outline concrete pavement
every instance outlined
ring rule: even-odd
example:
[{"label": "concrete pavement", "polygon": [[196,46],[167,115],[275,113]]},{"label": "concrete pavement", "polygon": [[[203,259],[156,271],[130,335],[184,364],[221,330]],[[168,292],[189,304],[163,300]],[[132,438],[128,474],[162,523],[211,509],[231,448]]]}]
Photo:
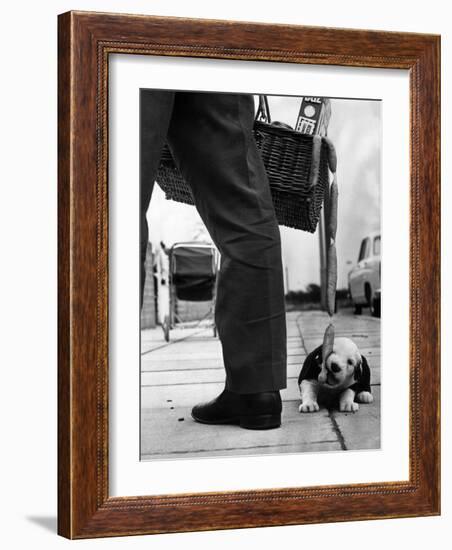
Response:
[{"label": "concrete pavement", "polygon": [[380,320],[365,316],[357,316],[348,312],[335,315],[336,335],[351,337],[366,356],[371,367],[374,402],[369,405],[361,405],[357,413],[341,413],[334,409],[322,408],[318,413],[302,414],[298,413],[299,397],[297,379],[303,360],[310,351],[321,343],[328,318],[324,312],[313,311],[309,312],[291,312],[287,314],[288,352],[288,388],[282,391],[283,405],[283,423],[280,429],[265,431],[248,431],[235,426],[205,426],[193,421],[190,414],[191,407],[199,402],[211,399],[221,392],[224,386],[224,373],[220,341],[213,336],[212,328],[204,325],[197,327],[172,330],[170,343],[165,343],[161,328],[142,331],[141,380],[141,456],[143,460],[211,456],[229,456],[369,449],[380,448]]}]

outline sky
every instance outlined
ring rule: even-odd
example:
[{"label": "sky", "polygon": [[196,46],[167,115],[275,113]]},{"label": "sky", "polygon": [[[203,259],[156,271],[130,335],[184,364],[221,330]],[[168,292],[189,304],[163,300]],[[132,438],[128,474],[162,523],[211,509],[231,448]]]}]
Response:
[{"label": "sky", "polygon": [[[380,230],[381,102],[369,100],[331,99],[332,112],[328,130],[328,135],[335,145],[338,158],[337,174],[339,191],[337,236],[336,240],[338,260],[338,288],[345,288],[347,284],[347,274],[357,260],[361,240],[369,233]],[[150,229],[150,240],[155,248],[163,240],[168,247],[177,241],[196,240],[210,240],[207,232],[194,207],[166,200],[160,188],[156,184],[148,213],[148,221]],[[308,284],[315,283],[319,284],[320,278],[319,253],[319,240],[317,232],[313,234],[281,226],[282,253],[286,274],[286,292],[305,289]],[[280,121],[295,126],[301,99],[297,97],[274,96],[269,98],[272,121]]]}]

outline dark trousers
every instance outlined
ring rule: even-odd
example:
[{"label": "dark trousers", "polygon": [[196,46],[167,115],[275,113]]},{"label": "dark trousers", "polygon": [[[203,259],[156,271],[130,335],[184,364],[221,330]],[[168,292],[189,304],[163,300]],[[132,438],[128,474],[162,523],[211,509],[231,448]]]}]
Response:
[{"label": "dark trousers", "polygon": [[280,235],[265,170],[252,134],[254,111],[253,99],[250,95],[142,90],[140,98],[141,150],[141,280],[144,285],[144,264],[148,235],[146,216],[163,146],[166,139],[182,175],[191,187],[197,209],[221,255],[221,266],[218,281],[215,320],[223,350],[223,356],[226,372],[226,388],[237,393],[252,393],[275,390],[286,387],[286,331]]}]

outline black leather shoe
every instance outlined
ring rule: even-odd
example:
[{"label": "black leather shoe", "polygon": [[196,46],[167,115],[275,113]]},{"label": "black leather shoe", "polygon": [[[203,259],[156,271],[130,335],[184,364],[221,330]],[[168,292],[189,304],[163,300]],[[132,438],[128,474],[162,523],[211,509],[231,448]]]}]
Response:
[{"label": "black leather shoe", "polygon": [[242,428],[253,429],[267,429],[276,428],[281,425],[281,418],[282,404],[279,391],[273,391],[250,394],[237,394],[225,389],[219,396],[208,403],[197,405],[192,409],[192,415],[193,419],[201,423],[210,424],[239,424]]}]

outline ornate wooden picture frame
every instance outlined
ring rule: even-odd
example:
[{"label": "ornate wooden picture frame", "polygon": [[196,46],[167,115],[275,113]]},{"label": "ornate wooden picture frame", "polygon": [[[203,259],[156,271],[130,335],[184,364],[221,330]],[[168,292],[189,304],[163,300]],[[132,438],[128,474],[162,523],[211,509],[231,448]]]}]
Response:
[{"label": "ornate wooden picture frame", "polygon": [[[58,317],[58,452],[58,532],[67,538],[78,538],[345,521],[369,519],[435,515],[440,513],[440,76],[440,37],[431,35],[277,25],[81,12],[70,12],[59,16],[58,193],[59,222],[58,265],[59,312]],[[108,254],[108,95],[109,55],[121,53],[143,55],[174,56],[358,67],[402,69],[409,71],[410,87],[410,409],[409,481],[187,494],[152,495],[144,497],[109,497],[108,468],[109,459]]]}]

